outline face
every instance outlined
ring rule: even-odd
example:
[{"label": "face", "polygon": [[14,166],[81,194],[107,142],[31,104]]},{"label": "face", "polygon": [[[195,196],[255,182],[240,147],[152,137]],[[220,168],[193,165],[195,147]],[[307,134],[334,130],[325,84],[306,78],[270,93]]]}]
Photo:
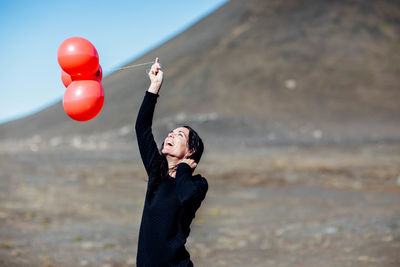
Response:
[{"label": "face", "polygon": [[189,129],[188,129],[184,127],[179,127],[170,132],[166,138],[165,138],[163,147],[162,152],[165,155],[167,155],[178,158],[178,159],[182,159],[186,156],[190,155],[188,146],[189,134]]}]

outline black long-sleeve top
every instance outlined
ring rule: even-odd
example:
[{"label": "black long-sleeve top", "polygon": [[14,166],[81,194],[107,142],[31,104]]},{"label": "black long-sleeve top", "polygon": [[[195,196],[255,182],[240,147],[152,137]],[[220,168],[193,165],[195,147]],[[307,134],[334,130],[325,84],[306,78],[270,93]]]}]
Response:
[{"label": "black long-sleeve top", "polygon": [[135,127],[141,157],[147,173],[149,177],[138,241],[137,264],[138,267],[172,266],[193,266],[188,252],[185,247],[186,240],[190,232],[190,225],[208,190],[208,184],[206,179],[199,175],[192,176],[193,171],[186,163],[180,163],[177,168],[176,174],[176,178],[167,175],[162,178],[160,165],[164,156],[160,154],[155,143],[151,128],[154,111],[158,96],[147,91],[139,111]]}]

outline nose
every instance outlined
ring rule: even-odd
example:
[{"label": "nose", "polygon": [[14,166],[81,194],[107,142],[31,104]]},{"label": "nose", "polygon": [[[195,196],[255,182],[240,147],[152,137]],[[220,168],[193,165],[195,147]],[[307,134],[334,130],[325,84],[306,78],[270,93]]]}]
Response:
[{"label": "nose", "polygon": [[170,138],[174,138],[174,134],[173,133],[169,133],[168,136]]}]

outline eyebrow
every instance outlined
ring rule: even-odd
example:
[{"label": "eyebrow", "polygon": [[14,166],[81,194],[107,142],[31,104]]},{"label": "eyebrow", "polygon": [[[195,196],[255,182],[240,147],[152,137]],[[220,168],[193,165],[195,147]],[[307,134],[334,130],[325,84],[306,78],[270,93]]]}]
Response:
[{"label": "eyebrow", "polygon": [[[178,133],[183,133],[184,136],[187,137],[184,131],[180,130],[179,129]],[[168,133],[173,133],[173,130],[172,130]]]},{"label": "eyebrow", "polygon": [[186,138],[186,134],[182,131],[181,130],[177,132],[183,133],[183,134]]}]

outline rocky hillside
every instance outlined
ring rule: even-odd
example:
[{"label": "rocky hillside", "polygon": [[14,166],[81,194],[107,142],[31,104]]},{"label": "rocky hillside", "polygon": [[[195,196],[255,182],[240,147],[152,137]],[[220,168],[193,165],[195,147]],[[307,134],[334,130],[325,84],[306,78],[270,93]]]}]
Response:
[{"label": "rocky hillside", "polygon": [[[193,125],[204,135],[221,141],[243,139],[255,144],[274,143],[355,142],[383,140],[398,140],[400,136],[400,1],[350,1],[292,0],[284,1],[264,0],[242,1],[238,0],[229,2],[182,33],[127,65],[147,62],[158,56],[165,72],[165,80],[157,106],[155,127],[160,136],[175,125],[186,124]],[[56,136],[91,135],[120,130],[133,125],[148,82],[144,68],[115,72],[104,78],[105,98],[104,108],[98,117],[90,122],[80,123],[71,120],[64,113],[60,102],[31,116],[0,125],[0,138],[23,138],[39,135],[50,138]]]}]

